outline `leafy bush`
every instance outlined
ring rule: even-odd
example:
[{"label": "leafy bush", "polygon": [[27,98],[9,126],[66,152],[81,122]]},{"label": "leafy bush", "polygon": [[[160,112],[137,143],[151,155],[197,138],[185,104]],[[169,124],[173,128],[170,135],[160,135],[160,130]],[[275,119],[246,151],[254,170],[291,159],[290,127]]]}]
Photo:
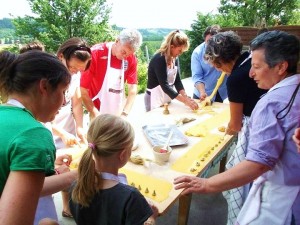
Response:
[{"label": "leafy bush", "polygon": [[138,64],[138,93],[141,94],[139,93],[144,93],[146,89],[147,83],[147,74],[148,64],[144,62],[142,62]]}]

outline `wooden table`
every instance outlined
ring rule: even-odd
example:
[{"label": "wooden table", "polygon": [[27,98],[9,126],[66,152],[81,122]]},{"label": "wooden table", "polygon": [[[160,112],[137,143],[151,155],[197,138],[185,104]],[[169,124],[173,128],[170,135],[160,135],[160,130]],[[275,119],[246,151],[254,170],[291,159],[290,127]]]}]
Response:
[{"label": "wooden table", "polygon": [[[196,120],[178,127],[183,134],[188,128],[200,123],[201,122],[214,116],[210,113],[195,113],[180,102],[175,100],[168,106],[170,113],[167,115],[163,114],[164,107],[153,110],[149,112],[145,112],[136,110],[129,115],[128,119],[135,128],[136,136],[139,145],[138,149],[132,152],[132,155],[140,155],[145,158],[154,159],[151,145],[144,134],[142,126],[146,125],[167,124],[175,124],[175,121],[181,118],[187,117],[188,118],[195,118]],[[170,167],[177,159],[181,157],[194,145],[203,139],[199,137],[188,137],[188,139],[188,144],[174,147],[169,162],[162,166],[160,166],[154,163],[149,163],[144,166],[136,165],[132,163],[127,163],[125,168],[129,170],[133,170],[143,174],[170,182],[172,184],[175,177],[182,175],[186,175],[186,173],[175,171]],[[177,191],[172,188],[167,199],[165,201],[158,203],[154,202],[157,206],[161,215],[163,215],[179,198],[178,225],[186,225],[188,219],[191,200],[191,195],[185,196],[180,196],[181,190]],[[225,167],[227,152],[234,138],[231,136],[226,135],[226,140],[211,159],[206,162],[206,166],[197,174],[194,176],[200,176],[205,177],[207,174],[210,168],[220,162],[220,172],[224,171]],[[229,110],[229,105],[222,103],[214,103],[212,109],[217,113],[221,112],[224,110]],[[223,135],[224,133],[219,132],[217,127],[210,132]],[[219,124],[226,126],[229,120],[229,116],[228,119],[224,124]],[[145,106],[139,106],[143,109]]]},{"label": "wooden table", "polygon": [[[218,150],[211,154],[205,162],[205,166],[200,171],[195,174],[193,174],[177,171],[171,168],[174,162],[175,162],[186,153],[203,138],[197,137],[191,137],[187,136],[188,140],[187,144],[178,146],[174,146],[169,160],[170,161],[163,165],[159,165],[153,162],[146,162],[145,165],[137,165],[129,162],[125,165],[124,170],[140,174],[147,180],[152,179],[157,179],[167,183],[172,186],[167,198],[157,203],[153,198],[149,198],[149,194],[142,193],[146,198],[154,203],[158,207],[160,215],[163,216],[172,205],[179,199],[178,224],[181,225],[187,225],[191,200],[191,195],[183,196],[179,195],[183,190],[174,190],[173,185],[174,178],[183,175],[206,176],[210,168],[220,162],[220,170],[223,171],[225,166],[226,158],[229,147],[233,140],[233,137],[227,135],[225,141],[219,145]],[[151,145],[144,133],[143,129],[143,125],[171,124],[175,124],[175,121],[181,118],[195,118],[196,120],[178,127],[179,130],[183,133],[190,127],[191,127],[214,116],[210,113],[196,113],[191,110],[178,101],[174,100],[169,106],[170,114],[167,115],[163,114],[163,107],[148,112],[144,112],[144,105],[139,106],[140,108],[132,111],[127,119],[134,126],[138,148],[132,152],[132,156],[138,155],[146,159],[154,160],[154,158]],[[214,103],[212,108],[216,115],[229,108],[228,104],[218,103]],[[217,134],[224,135],[216,127],[210,131]],[[227,126],[228,120],[223,124],[219,124],[219,126],[223,125]],[[159,192],[160,187],[156,187],[156,192]],[[133,176],[131,180],[135,182],[135,177]]]}]

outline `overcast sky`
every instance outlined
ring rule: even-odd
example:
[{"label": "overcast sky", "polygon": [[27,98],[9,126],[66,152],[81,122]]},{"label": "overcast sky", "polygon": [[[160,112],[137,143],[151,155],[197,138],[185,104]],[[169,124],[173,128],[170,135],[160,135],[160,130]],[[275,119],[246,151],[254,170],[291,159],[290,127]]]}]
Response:
[{"label": "overcast sky", "polygon": [[[197,12],[207,13],[212,12],[217,12],[217,8],[220,4],[220,0],[185,0],[181,1],[167,0],[107,0],[107,2],[112,3],[112,10],[110,23],[121,27],[142,28],[168,28],[189,29],[191,24],[197,18],[196,15]],[[6,17],[10,18],[10,13],[14,16],[23,16],[31,13],[31,11],[27,0],[9,0],[5,5],[1,3],[0,12],[0,18]]]}]

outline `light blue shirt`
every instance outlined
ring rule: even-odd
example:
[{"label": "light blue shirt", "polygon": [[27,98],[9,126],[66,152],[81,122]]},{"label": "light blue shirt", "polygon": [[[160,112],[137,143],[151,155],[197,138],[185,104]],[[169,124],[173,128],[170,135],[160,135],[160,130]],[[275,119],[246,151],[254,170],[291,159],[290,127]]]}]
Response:
[{"label": "light blue shirt", "polygon": [[[299,89],[292,106],[284,119],[276,119],[276,114],[287,106],[296,87],[300,82],[300,74],[298,74],[284,79],[271,88],[257,103],[252,113],[250,121],[250,131],[249,142],[246,159],[264,164],[274,169],[275,165],[280,159],[285,166],[286,170],[286,178],[285,182],[288,184],[300,185],[300,155],[297,151],[296,146],[292,139],[292,136],[295,130],[300,124],[300,91]],[[283,116],[288,110],[284,110],[279,116]]]},{"label": "light blue shirt", "polygon": [[[196,47],[193,52],[191,58],[191,63],[192,79],[195,87],[198,83],[203,83],[205,86],[205,90],[208,96],[209,95],[210,95],[216,85],[217,81],[220,76],[221,72],[217,70],[207,62],[204,58],[206,46],[206,45],[205,41],[203,43]],[[224,80],[218,91],[223,100],[228,97],[227,96],[227,90],[226,86],[227,76],[225,76]],[[199,97],[200,97],[200,95],[199,91],[195,88],[194,89],[194,94]]]},{"label": "light blue shirt", "polygon": [[[300,186],[300,155],[297,151],[296,146],[292,139],[292,136],[295,130],[300,124],[300,90],[298,90],[289,112],[287,114],[288,108],[278,115],[279,117],[283,116],[287,113],[285,117],[281,119],[276,118],[277,113],[279,112],[287,106],[296,87],[300,82],[300,73],[287,78],[281,81],[274,86],[259,100],[252,113],[250,121],[250,132],[246,158],[247,160],[257,162],[269,166],[274,173],[274,177],[268,177],[268,180],[277,184],[292,186]],[[294,212],[300,212],[300,194],[299,192],[294,205],[293,203]],[[275,169],[276,164],[281,165],[280,170]],[[300,214],[298,215],[294,215],[300,222]],[[268,176],[268,172],[262,176]]]}]

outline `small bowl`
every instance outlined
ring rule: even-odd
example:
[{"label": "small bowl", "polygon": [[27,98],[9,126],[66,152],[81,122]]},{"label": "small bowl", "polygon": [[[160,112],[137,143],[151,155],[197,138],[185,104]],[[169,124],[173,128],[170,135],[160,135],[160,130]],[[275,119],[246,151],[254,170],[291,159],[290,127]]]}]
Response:
[{"label": "small bowl", "polygon": [[153,152],[155,160],[156,161],[160,163],[163,163],[169,161],[170,154],[171,154],[172,149],[169,145],[166,152],[160,152],[160,150],[165,146],[160,145],[158,146],[154,146],[153,148]]}]

